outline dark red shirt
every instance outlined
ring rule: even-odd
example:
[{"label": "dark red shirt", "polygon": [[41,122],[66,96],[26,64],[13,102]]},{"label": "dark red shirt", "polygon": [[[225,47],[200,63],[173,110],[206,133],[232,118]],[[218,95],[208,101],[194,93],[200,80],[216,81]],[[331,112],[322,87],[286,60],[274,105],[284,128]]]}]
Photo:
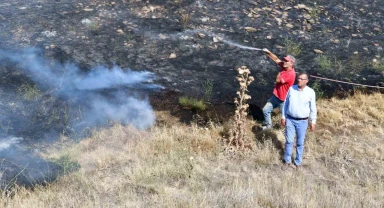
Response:
[{"label": "dark red shirt", "polygon": [[275,88],[274,86],[273,94],[282,101],[285,101],[286,96],[289,89],[294,83],[295,82],[296,74],[294,68],[293,69],[288,71],[284,70],[283,66],[283,62],[282,62],[279,64],[281,68],[280,77],[280,83],[276,83]]}]

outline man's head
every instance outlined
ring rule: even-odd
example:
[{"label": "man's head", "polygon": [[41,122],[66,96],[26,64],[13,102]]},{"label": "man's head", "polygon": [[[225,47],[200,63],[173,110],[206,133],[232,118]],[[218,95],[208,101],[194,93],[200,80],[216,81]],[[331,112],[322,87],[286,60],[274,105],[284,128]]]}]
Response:
[{"label": "man's head", "polygon": [[284,69],[288,70],[289,69],[293,68],[295,62],[295,58],[291,55],[288,55],[284,57],[283,60],[283,65]]},{"label": "man's head", "polygon": [[298,87],[302,89],[303,88],[306,86],[309,80],[309,78],[308,73],[304,72],[300,72],[302,73],[299,73],[297,80],[298,80]]}]

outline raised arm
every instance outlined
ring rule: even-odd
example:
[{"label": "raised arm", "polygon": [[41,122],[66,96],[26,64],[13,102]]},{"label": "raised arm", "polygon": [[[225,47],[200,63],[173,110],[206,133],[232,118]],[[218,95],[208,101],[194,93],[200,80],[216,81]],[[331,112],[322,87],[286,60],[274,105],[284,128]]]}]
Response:
[{"label": "raised arm", "polygon": [[268,50],[269,49],[264,48],[263,50],[266,54],[267,55],[277,64],[280,64],[278,63],[282,62],[277,56]]}]

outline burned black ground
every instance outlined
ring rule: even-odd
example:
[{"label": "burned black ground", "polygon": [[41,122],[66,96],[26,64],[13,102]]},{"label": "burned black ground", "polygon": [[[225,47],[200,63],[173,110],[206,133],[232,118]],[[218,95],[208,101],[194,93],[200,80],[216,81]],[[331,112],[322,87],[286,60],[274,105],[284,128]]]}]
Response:
[{"label": "burned black ground", "polygon": [[[150,70],[157,74],[158,82],[169,88],[176,89],[189,94],[202,90],[201,83],[210,80],[214,82],[215,90],[214,99],[223,100],[232,97],[236,84],[234,80],[236,68],[242,65],[249,66],[257,79],[251,90],[255,98],[252,102],[261,104],[265,102],[273,85],[273,77],[278,69],[260,52],[235,48],[220,42],[214,43],[211,38],[216,35],[250,47],[267,48],[282,57],[287,51],[283,42],[287,39],[301,45],[302,52],[297,55],[298,63],[296,67],[298,71],[304,70],[316,75],[367,84],[378,85],[383,82],[382,72],[372,69],[372,58],[381,61],[383,51],[382,14],[383,3],[379,1],[319,1],[315,3],[307,1],[274,1],[270,3],[253,1],[120,1],[111,2],[97,1],[78,1],[62,0],[58,2],[21,2],[3,3],[1,9],[3,20],[1,26],[1,47],[16,49],[22,47],[35,46],[47,48],[45,53],[54,59],[64,61],[69,60],[78,63],[85,69],[89,69],[98,64],[110,66],[116,64],[122,67],[137,70]],[[319,49],[339,62],[342,67],[334,67],[324,70],[320,69],[315,60],[318,54],[314,53],[313,49]],[[301,3],[312,10],[293,8]],[[257,28],[256,32],[246,32],[245,26]],[[260,17],[247,17],[251,10]],[[178,56],[174,59],[167,59],[172,52]],[[188,20],[182,21],[183,14],[189,16]],[[281,19],[282,25],[276,24],[276,18]],[[198,33],[207,34],[202,39]],[[286,23],[292,24],[292,27],[286,27]],[[332,83],[331,91],[337,84]],[[351,59],[359,62],[351,64]],[[282,17],[285,11],[287,15]],[[331,42],[337,39],[337,43]]]}]

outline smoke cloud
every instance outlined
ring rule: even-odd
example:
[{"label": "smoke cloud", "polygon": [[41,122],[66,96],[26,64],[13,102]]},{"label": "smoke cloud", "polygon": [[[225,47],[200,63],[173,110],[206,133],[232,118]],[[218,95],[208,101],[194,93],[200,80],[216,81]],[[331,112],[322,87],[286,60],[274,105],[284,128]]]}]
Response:
[{"label": "smoke cloud", "polygon": [[15,137],[10,137],[8,138],[2,138],[2,141],[0,141],[0,152],[10,147],[11,145],[19,143],[22,139],[23,138]]},{"label": "smoke cloud", "polygon": [[154,74],[146,71],[134,71],[114,66],[110,69],[99,65],[88,71],[82,70],[74,63],[60,63],[56,61],[44,58],[42,51],[34,47],[17,52],[0,50],[0,157],[1,161],[0,168],[0,189],[7,189],[10,184],[17,183],[28,186],[45,181],[54,181],[57,175],[62,171],[60,167],[51,162],[44,161],[31,151],[30,145],[42,141],[55,141],[62,133],[77,138],[86,136],[91,128],[104,126],[111,123],[129,124],[141,129],[147,128],[154,124],[155,116],[151,106],[146,96],[146,92],[162,88],[153,83]]},{"label": "smoke cloud", "polygon": [[[40,91],[50,92],[54,95],[59,97],[72,106],[81,105],[82,114],[81,123],[85,123],[89,127],[97,125],[102,125],[109,121],[120,122],[124,124],[131,124],[139,128],[146,128],[154,124],[155,118],[154,114],[148,100],[141,100],[132,96],[128,96],[128,93],[133,92],[138,89],[157,89],[161,87],[151,83],[154,78],[154,74],[146,71],[140,71],[124,70],[117,66],[115,66],[111,69],[102,66],[98,66],[92,69],[87,73],[80,70],[78,66],[72,63],[61,63],[45,59],[39,49],[31,48],[18,52],[9,52],[0,50],[0,60],[9,60],[24,71],[28,76],[36,84]],[[74,126],[78,126],[75,121]]]}]

